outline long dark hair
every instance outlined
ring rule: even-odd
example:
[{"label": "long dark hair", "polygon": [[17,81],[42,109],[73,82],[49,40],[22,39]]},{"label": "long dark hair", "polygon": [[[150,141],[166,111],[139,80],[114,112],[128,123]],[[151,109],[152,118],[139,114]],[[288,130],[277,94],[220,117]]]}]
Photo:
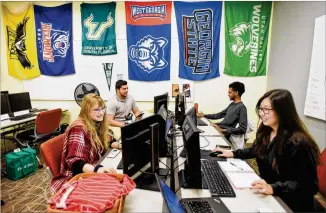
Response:
[{"label": "long dark hair", "polygon": [[[278,173],[278,167],[282,153],[282,148],[284,139],[288,139],[294,143],[298,141],[307,141],[309,146],[313,151],[315,159],[318,164],[319,160],[319,156],[320,152],[318,147],[315,141],[308,131],[306,127],[300,118],[297,112],[292,95],[288,90],[282,89],[275,89],[267,92],[260,98],[256,105],[256,112],[259,117],[259,109],[262,101],[266,98],[270,100],[272,108],[276,113],[278,117],[279,123],[278,129],[277,133],[275,137],[275,151],[276,149],[275,157],[273,160],[273,167]],[[254,150],[257,154],[260,159],[264,158],[270,141],[270,135],[273,128],[266,126],[261,122],[257,130],[256,137],[255,145],[256,145]]]}]

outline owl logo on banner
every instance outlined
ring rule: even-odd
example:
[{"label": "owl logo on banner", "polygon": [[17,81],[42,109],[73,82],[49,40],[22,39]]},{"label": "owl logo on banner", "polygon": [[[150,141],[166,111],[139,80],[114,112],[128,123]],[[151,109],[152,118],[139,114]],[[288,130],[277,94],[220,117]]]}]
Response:
[{"label": "owl logo on banner", "polygon": [[251,48],[251,23],[238,23],[232,28],[231,28],[229,32],[230,36],[234,38],[234,42],[229,44],[233,53],[234,54],[239,57],[241,57],[248,52]]},{"label": "owl logo on banner", "polygon": [[45,60],[49,62],[53,62],[55,61],[54,57],[62,57],[62,58],[66,57],[67,52],[70,46],[69,37],[69,32],[60,30],[52,29],[52,24],[46,23],[41,23],[41,29],[38,29],[38,34],[37,32],[38,40],[38,41],[41,46],[43,60]]},{"label": "owl logo on banner", "polygon": [[16,30],[14,30],[7,26],[8,44],[8,45],[10,49],[10,59],[15,59],[19,60],[20,64],[25,68],[31,69],[33,66],[27,56],[26,50],[27,51],[25,42],[26,38],[26,24],[30,17],[26,17],[22,22],[17,25]]},{"label": "owl logo on banner", "polygon": [[134,61],[138,66],[146,72],[151,73],[153,70],[158,69],[162,69],[166,67],[168,63],[167,62],[164,58],[164,48],[168,42],[168,40],[167,39],[163,37],[155,38],[149,35],[147,35],[141,39],[135,44],[137,45],[131,45],[129,48],[129,56],[130,60]]}]

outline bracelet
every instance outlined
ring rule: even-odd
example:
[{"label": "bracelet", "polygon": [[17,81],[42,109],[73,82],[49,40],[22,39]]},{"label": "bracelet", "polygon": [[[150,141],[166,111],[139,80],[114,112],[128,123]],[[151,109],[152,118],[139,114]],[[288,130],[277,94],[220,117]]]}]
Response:
[{"label": "bracelet", "polygon": [[95,166],[95,167],[93,171],[94,173],[98,173],[97,172],[100,167],[103,167],[103,165],[99,165]]}]

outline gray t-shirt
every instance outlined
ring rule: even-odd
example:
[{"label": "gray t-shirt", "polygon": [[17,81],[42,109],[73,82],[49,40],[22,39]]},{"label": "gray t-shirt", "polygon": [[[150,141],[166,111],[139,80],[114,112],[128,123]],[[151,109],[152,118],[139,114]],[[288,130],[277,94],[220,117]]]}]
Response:
[{"label": "gray t-shirt", "polygon": [[126,120],[126,116],[130,113],[131,113],[133,109],[137,108],[136,102],[135,101],[133,97],[129,95],[123,100],[120,99],[118,95],[113,95],[115,96],[110,97],[107,102],[107,114],[114,115],[114,120],[121,121],[122,121]]}]

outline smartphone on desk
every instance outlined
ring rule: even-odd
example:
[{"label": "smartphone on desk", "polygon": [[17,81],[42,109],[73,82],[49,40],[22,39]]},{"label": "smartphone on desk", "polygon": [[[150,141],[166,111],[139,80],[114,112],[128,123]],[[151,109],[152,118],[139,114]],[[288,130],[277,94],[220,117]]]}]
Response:
[{"label": "smartphone on desk", "polygon": [[107,157],[110,158],[114,158],[122,151],[117,149],[112,149],[108,155]]}]

